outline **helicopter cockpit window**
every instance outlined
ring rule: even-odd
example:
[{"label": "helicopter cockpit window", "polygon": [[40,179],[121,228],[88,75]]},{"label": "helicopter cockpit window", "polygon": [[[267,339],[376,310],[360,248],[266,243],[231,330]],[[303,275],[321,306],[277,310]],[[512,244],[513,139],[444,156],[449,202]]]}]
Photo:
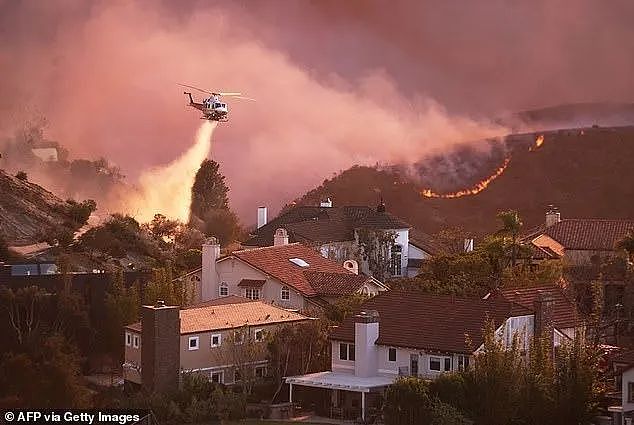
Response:
[{"label": "helicopter cockpit window", "polygon": [[220,103],[215,103],[214,106],[215,108],[219,108],[223,105]]}]

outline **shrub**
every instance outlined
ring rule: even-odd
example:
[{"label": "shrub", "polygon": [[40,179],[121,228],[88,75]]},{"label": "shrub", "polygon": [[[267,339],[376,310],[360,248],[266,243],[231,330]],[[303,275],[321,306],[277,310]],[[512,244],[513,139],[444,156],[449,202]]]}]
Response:
[{"label": "shrub", "polygon": [[18,171],[15,176],[18,179],[26,182],[28,177],[26,172],[22,171]]}]

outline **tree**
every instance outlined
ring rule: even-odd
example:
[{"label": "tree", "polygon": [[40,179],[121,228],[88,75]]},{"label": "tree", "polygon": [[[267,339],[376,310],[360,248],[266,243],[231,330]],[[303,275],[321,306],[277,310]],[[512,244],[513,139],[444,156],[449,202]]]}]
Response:
[{"label": "tree", "polygon": [[386,425],[402,425],[429,424],[431,421],[431,412],[433,400],[429,392],[429,386],[427,382],[421,379],[414,377],[404,377],[399,379],[387,388],[385,393],[384,416]]},{"label": "tree", "polygon": [[19,346],[31,341],[33,335],[38,332],[45,316],[45,310],[46,304],[52,295],[37,286],[31,286],[14,290],[0,285],[0,306],[6,313],[9,327],[13,332]]},{"label": "tree", "polygon": [[124,326],[131,324],[139,319],[141,302],[137,285],[133,285],[129,287],[125,287],[123,272],[119,270],[115,276],[112,283],[105,297],[105,304],[106,318],[104,331],[106,348],[109,353],[113,353],[117,359],[123,360],[123,344]]},{"label": "tree", "polygon": [[225,245],[236,240],[239,236],[241,231],[238,219],[235,213],[229,210],[223,209],[209,209],[202,218],[203,223],[202,228],[203,233],[207,236],[213,236],[217,237],[221,245]]},{"label": "tree", "polygon": [[628,234],[621,240],[617,242],[616,248],[623,250],[627,253],[630,263],[634,263],[634,230],[630,230]]},{"label": "tree", "polygon": [[[224,357],[224,364],[228,364],[233,365],[237,385],[241,388],[244,394],[249,395],[252,393],[253,387],[259,378],[255,374],[255,363],[265,358],[266,354],[266,346],[264,342],[255,340],[254,330],[246,325],[236,330],[227,338],[223,338],[222,345],[222,357]],[[265,338],[264,334],[261,338]]]},{"label": "tree", "polygon": [[325,317],[331,321],[340,324],[348,317],[356,311],[358,311],[363,303],[369,299],[368,296],[360,294],[354,294],[349,296],[339,298],[332,303],[328,303],[324,309]]},{"label": "tree", "polygon": [[149,304],[153,304],[160,300],[164,301],[167,305],[177,305],[183,307],[187,305],[190,301],[188,288],[184,280],[174,280],[173,276],[171,264],[168,263],[165,267],[153,270],[153,279],[144,287],[144,303]]},{"label": "tree", "polygon": [[192,192],[191,213],[197,217],[201,218],[206,216],[209,211],[215,209],[228,209],[228,195],[229,189],[225,182],[225,177],[219,171],[219,164],[213,160],[205,159],[201,164],[194,181],[192,188]]},{"label": "tree", "polygon": [[517,211],[513,210],[507,210],[509,211],[504,211],[497,214],[497,218],[502,222],[502,228],[498,230],[498,234],[502,235],[506,238],[510,238],[511,242],[510,246],[511,252],[511,265],[515,267],[520,247],[518,240],[523,223]]},{"label": "tree", "polygon": [[28,177],[26,172],[24,171],[18,171],[15,176],[18,179],[23,181],[27,181]]},{"label": "tree", "polygon": [[397,235],[394,231],[377,230],[365,228],[361,228],[356,231],[357,242],[360,249],[360,254],[363,260],[367,262],[371,275],[380,281],[384,281],[387,276],[391,258],[391,254]]},{"label": "tree", "polygon": [[165,241],[165,239],[174,240],[176,232],[180,225],[180,223],[176,220],[171,220],[162,214],[157,213],[152,220],[147,226],[148,230],[154,238],[161,241]]},{"label": "tree", "polygon": [[330,365],[330,342],[328,338],[328,323],[324,320],[314,320],[307,323],[284,325],[277,327],[275,332],[269,336],[267,347],[268,366],[272,376],[278,385],[271,401],[275,401],[282,388],[284,381],[284,377],[327,370]]},{"label": "tree", "polygon": [[4,237],[0,234],[0,261],[6,261],[10,260],[11,256],[11,252],[8,244]]},{"label": "tree", "polygon": [[68,208],[68,213],[71,219],[76,227],[80,227],[87,223],[90,216],[96,209],[97,205],[95,201],[91,199],[85,200],[80,203],[72,199],[67,200]]}]

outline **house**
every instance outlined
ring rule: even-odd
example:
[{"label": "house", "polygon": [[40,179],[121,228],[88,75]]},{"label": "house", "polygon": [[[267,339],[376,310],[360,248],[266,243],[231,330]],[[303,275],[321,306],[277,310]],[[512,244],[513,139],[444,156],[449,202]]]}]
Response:
[{"label": "house", "polygon": [[[123,376],[126,383],[141,386],[150,391],[168,391],[178,388],[181,373],[200,373],[217,383],[234,384],[249,371],[255,379],[266,376],[266,333],[273,332],[279,325],[302,323],[313,319],[260,301],[247,300],[239,297],[229,296],[183,309],[172,306],[166,306],[160,301],[154,306],[143,306],[141,321],[125,327],[125,361],[123,365]],[[244,353],[236,352],[245,346]]]},{"label": "house", "polygon": [[530,287],[507,288],[496,291],[486,295],[484,299],[491,298],[499,298],[519,305],[531,310],[536,304],[541,296],[548,294],[551,298],[553,302],[552,319],[553,326],[560,331],[570,339],[574,339],[578,332],[583,332],[585,326],[573,300],[572,301],[560,286],[553,284],[546,284]]},{"label": "house", "polygon": [[288,232],[290,242],[300,242],[316,249],[324,256],[342,262],[348,259],[356,259],[361,265],[361,271],[370,274],[367,262],[361,261],[358,239],[360,229],[394,232],[396,236],[394,244],[390,249],[391,263],[388,271],[390,276],[398,277],[416,275],[421,261],[435,254],[437,249],[430,236],[420,231],[416,231],[406,222],[388,212],[382,200],[377,207],[361,206],[349,206],[335,207],[329,199],[318,206],[296,206],[283,213],[268,223],[266,207],[258,207],[258,227],[250,239],[243,243],[243,247],[262,247],[272,245],[275,233],[281,228]]},{"label": "house", "polygon": [[617,372],[617,395],[620,400],[620,404],[608,407],[608,411],[612,414],[612,425],[632,425],[634,418],[634,363],[631,363],[626,366],[620,368]]},{"label": "house", "polygon": [[220,247],[213,237],[203,245],[203,260],[202,267],[179,278],[188,281],[193,288],[194,299],[199,302],[229,295],[238,295],[254,300],[260,300],[289,309],[308,311],[321,307],[337,298],[354,294],[374,295],[388,289],[385,285],[372,277],[359,273],[357,263],[353,260],[346,260],[343,265],[324,257],[317,251],[301,243],[288,243],[288,236],[283,228],[276,233],[273,246],[235,251],[226,256],[220,257]]},{"label": "house", "polygon": [[466,369],[483,348],[484,337],[483,326],[488,321],[492,321],[497,336],[507,346],[511,344],[514,336],[519,336],[522,347],[527,348],[531,337],[535,334],[550,334],[554,347],[569,338],[553,324],[554,313],[558,313],[557,300],[547,292],[536,298],[534,305],[527,307],[503,298],[491,297],[485,299],[402,292],[393,290],[381,293],[362,304],[362,312],[346,320],[331,334],[332,352],[331,370],[302,376],[286,377],[292,402],[293,387],[315,387],[331,391],[330,405],[337,411],[353,412],[343,416],[360,416],[364,418],[372,405],[380,403],[381,395],[387,386],[400,376],[416,376],[424,378],[433,378],[443,373]]},{"label": "house", "polygon": [[634,230],[634,220],[590,219],[562,219],[560,213],[552,207],[546,214],[546,219],[544,225],[532,230],[524,239],[537,247],[551,251],[562,257],[571,266],[591,266],[595,260],[618,256],[615,245],[627,235],[629,231]]}]

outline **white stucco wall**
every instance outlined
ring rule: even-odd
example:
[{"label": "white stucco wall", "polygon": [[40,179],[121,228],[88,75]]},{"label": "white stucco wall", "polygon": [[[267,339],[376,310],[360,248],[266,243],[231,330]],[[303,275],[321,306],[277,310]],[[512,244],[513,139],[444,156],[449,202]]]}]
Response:
[{"label": "white stucco wall", "polygon": [[634,410],[634,403],[629,402],[629,396],[628,389],[630,383],[634,384],[634,367],[624,371],[622,375],[622,402],[623,412],[628,412]]}]

